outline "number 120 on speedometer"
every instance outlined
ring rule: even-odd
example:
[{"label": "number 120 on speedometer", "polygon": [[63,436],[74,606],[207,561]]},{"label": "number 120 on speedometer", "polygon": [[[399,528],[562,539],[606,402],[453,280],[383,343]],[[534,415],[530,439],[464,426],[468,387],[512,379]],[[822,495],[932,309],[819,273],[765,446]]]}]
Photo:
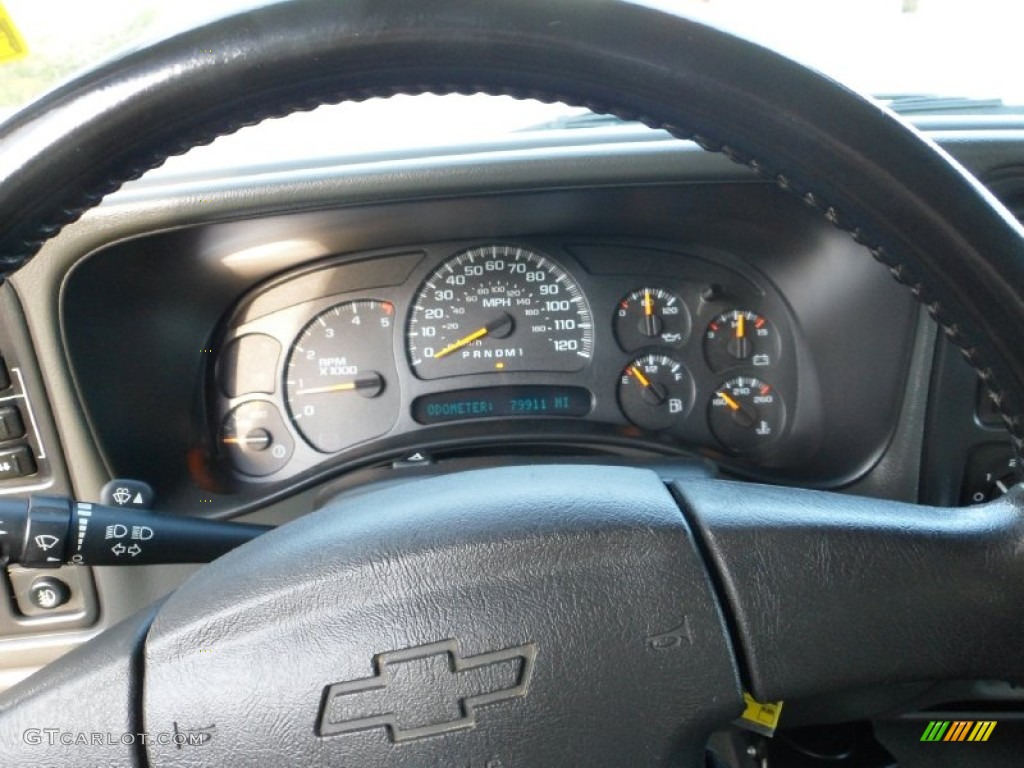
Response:
[{"label": "number 120 on speedometer", "polygon": [[580,288],[564,269],[536,251],[513,245],[493,245],[470,249],[445,261],[427,277],[416,296],[407,331],[407,350],[412,368],[419,378],[432,379],[469,374],[526,371],[568,372],[582,369],[592,356],[593,324],[590,309]]}]

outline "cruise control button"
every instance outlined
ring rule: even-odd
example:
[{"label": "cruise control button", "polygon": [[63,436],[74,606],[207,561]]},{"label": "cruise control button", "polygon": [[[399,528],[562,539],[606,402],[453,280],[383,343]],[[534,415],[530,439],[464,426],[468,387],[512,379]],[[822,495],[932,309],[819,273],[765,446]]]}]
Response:
[{"label": "cruise control button", "polygon": [[33,582],[28,592],[29,602],[38,609],[51,610],[67,603],[71,595],[70,587],[59,579],[48,577],[42,577]]},{"label": "cruise control button", "polygon": [[20,412],[16,406],[4,406],[0,408],[0,441],[4,440],[8,440],[20,437],[25,434],[25,427]]},{"label": "cruise control button", "polygon": [[19,478],[33,474],[37,471],[35,461],[27,446],[17,446],[17,447],[0,451],[0,481]]}]

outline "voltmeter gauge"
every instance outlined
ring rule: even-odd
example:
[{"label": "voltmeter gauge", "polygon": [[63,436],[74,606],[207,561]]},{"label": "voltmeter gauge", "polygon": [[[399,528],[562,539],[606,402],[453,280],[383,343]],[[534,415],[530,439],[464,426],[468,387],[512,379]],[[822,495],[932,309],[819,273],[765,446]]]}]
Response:
[{"label": "voltmeter gauge", "polygon": [[621,300],[615,313],[614,326],[616,337],[623,350],[630,351],[653,345],[678,348],[684,344],[690,332],[690,316],[686,305],[678,295],[665,289],[654,287],[645,287],[633,291]]},{"label": "voltmeter gauge", "polygon": [[288,409],[293,423],[305,440],[316,449],[326,454],[386,433],[397,421],[399,396],[394,383],[396,378],[393,350],[394,308],[391,303],[372,300],[357,300],[333,306],[315,316],[301,331],[289,351],[285,385]]},{"label": "voltmeter gauge", "polygon": [[716,438],[728,449],[737,453],[752,452],[768,444],[780,434],[784,426],[785,410],[782,399],[772,386],[757,378],[746,376],[740,376],[723,383],[715,392],[708,409],[709,426]]},{"label": "voltmeter gauge", "polygon": [[665,355],[649,354],[636,359],[627,366],[621,375],[618,391],[620,406],[628,419],[639,427],[650,430],[662,430],[669,429],[685,417],[691,408],[694,396],[694,384],[691,375],[683,364]]},{"label": "voltmeter gauge", "polygon": [[769,367],[777,361],[780,351],[779,339],[773,324],[764,317],[752,311],[736,309],[722,314],[710,322],[705,333],[704,344],[705,357],[709,366],[716,372],[738,366]]}]

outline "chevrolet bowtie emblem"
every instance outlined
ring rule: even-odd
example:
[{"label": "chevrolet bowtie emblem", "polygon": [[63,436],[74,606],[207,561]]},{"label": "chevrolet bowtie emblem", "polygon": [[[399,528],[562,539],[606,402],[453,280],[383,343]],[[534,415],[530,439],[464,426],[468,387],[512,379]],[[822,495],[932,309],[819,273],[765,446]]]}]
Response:
[{"label": "chevrolet bowtie emblem", "polygon": [[332,684],[325,689],[317,726],[318,735],[326,737],[381,727],[386,728],[393,742],[402,742],[458,730],[472,729],[476,726],[477,710],[481,707],[526,696],[531,678],[537,647],[532,643],[469,657],[461,657],[456,640],[452,639],[413,648],[379,654],[374,659],[376,674],[370,677]]}]

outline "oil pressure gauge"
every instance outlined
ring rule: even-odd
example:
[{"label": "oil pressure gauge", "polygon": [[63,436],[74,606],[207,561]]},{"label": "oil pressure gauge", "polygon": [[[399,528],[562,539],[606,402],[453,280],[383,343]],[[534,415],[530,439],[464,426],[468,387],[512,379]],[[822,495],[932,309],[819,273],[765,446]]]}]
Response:
[{"label": "oil pressure gauge", "polygon": [[673,292],[658,287],[643,287],[632,292],[622,299],[615,314],[614,325],[616,337],[623,350],[630,351],[653,345],[678,348],[684,344],[690,332],[690,317],[687,307],[680,297]]},{"label": "oil pressure gauge", "polygon": [[748,310],[737,309],[721,314],[710,322],[705,333],[704,344],[705,359],[712,370],[721,371],[738,366],[769,367],[777,361],[780,350],[778,335],[772,323],[763,316]]}]

